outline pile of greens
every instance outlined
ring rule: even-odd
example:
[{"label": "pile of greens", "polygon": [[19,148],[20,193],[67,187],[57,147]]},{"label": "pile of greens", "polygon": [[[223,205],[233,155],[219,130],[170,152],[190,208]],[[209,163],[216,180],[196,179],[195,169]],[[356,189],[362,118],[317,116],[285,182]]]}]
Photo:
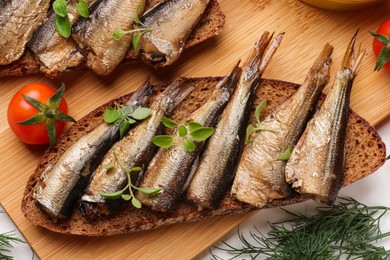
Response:
[{"label": "pile of greens", "polygon": [[[6,254],[6,253],[10,252],[10,248],[13,248],[12,243],[24,243],[24,241],[19,239],[15,237],[15,233],[13,232],[8,232],[4,233],[1,233],[0,236],[0,259],[8,260],[12,260],[14,258],[13,257]],[[5,212],[1,211],[0,210],[0,214]]]},{"label": "pile of greens", "polygon": [[[390,232],[382,233],[379,227],[380,220],[390,208],[381,206],[367,206],[351,198],[342,198],[338,204],[330,207],[318,207],[315,215],[309,217],[305,215],[293,213],[282,209],[291,216],[291,219],[276,223],[270,224],[271,230],[267,235],[263,234],[256,227],[254,232],[250,232],[251,242],[246,238],[244,234],[237,232],[242,243],[242,247],[235,247],[230,245],[223,241],[225,247],[215,247],[218,249],[227,252],[232,255],[232,259],[237,258],[241,259],[245,257],[253,259],[261,255],[265,256],[269,259],[314,259],[318,260],[323,259],[340,259],[340,257],[347,259],[388,259],[390,256],[390,250],[387,250],[383,247],[372,244],[386,237],[390,236]],[[212,253],[214,259],[222,259],[214,253]]]}]

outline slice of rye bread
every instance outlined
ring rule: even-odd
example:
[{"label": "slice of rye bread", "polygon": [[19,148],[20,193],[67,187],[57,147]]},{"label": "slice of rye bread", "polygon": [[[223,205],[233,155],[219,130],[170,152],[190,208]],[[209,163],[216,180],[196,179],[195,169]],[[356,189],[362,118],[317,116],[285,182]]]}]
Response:
[{"label": "slice of rye bread", "polygon": [[[239,202],[230,196],[231,192],[227,191],[224,199],[219,207],[213,210],[198,211],[195,206],[186,201],[184,197],[177,207],[172,211],[167,213],[155,212],[146,207],[137,210],[128,203],[124,203],[118,212],[111,217],[103,218],[93,222],[89,222],[83,218],[76,203],[73,214],[69,220],[54,222],[38,207],[33,198],[33,189],[43,170],[50,164],[54,163],[67,148],[84,134],[90,131],[103,122],[102,115],[105,108],[112,106],[114,102],[123,103],[132,95],[128,94],[99,107],[81,119],[66,131],[59,139],[53,151],[47,151],[35,171],[29,179],[24,194],[22,204],[22,210],[26,218],[35,224],[56,232],[63,233],[95,236],[96,235],[108,235],[132,232],[152,229],[180,222],[195,221],[211,216],[232,214],[255,210],[255,207]],[[386,160],[386,148],[376,130],[366,121],[354,112],[350,110],[346,144],[346,166],[343,184],[344,186],[354,182],[368,175],[378,169]],[[175,108],[171,117],[174,120],[178,121],[189,116],[195,110],[206,102],[212,90],[221,77],[208,77],[204,78],[193,78],[183,79],[185,84],[193,84],[197,87],[186,99]],[[258,89],[250,118],[254,121],[254,109],[262,100],[267,99],[267,104],[262,113],[262,118],[268,114],[280,103],[292,94],[300,86],[296,84],[282,81],[264,79]],[[296,193],[289,198],[281,200],[276,200],[270,203],[265,207],[273,207],[290,204],[306,200]],[[161,92],[166,85],[159,84],[155,88],[155,93]]]},{"label": "slice of rye bread", "polygon": [[[217,0],[211,0],[209,5],[205,11],[203,16],[188,38],[185,45],[185,49],[192,47],[208,39],[217,35],[221,32],[225,22],[225,16],[222,11]],[[30,50],[26,49],[24,55],[18,60],[8,65],[0,66],[0,77],[15,76],[20,76],[41,73],[40,67],[41,65]],[[123,61],[124,63],[141,62],[131,48]],[[149,0],[146,8],[151,7],[162,0]],[[72,70],[77,70],[88,69],[86,65],[84,64],[77,67],[73,67]]]}]

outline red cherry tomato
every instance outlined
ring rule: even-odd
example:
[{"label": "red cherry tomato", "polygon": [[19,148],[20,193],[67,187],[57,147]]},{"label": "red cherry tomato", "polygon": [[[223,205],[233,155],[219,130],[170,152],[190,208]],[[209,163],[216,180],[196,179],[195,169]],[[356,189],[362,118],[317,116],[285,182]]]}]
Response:
[{"label": "red cherry tomato", "polygon": [[[390,19],[389,19],[385,21],[378,27],[377,34],[379,34],[383,35],[387,37],[390,37]],[[377,57],[378,57],[380,52],[384,46],[385,45],[378,40],[379,39],[374,38],[373,43],[373,50],[376,56]],[[387,62],[384,66],[385,69],[389,71],[390,71],[390,62]]]},{"label": "red cherry tomato", "polygon": [[[50,97],[56,93],[56,90],[42,83],[31,83],[20,89],[14,96],[10,102],[8,108],[7,115],[9,126],[21,141],[28,144],[44,144],[49,143],[49,138],[45,123],[46,122],[30,125],[24,125],[17,123],[27,119],[39,113],[38,109],[29,103],[22,95],[24,94],[37,100],[44,104],[46,104]],[[58,109],[61,113],[67,114],[68,110],[67,104],[64,98],[62,98]],[[65,121],[56,121],[56,136],[61,134],[65,126]]]}]

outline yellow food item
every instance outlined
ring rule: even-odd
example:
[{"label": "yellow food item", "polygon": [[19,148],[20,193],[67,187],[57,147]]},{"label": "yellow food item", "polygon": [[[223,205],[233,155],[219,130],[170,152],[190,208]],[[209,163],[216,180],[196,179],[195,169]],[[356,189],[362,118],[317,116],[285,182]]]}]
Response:
[{"label": "yellow food item", "polygon": [[302,1],[313,6],[330,10],[339,11],[343,11],[361,9],[369,7],[373,5],[378,4],[383,2],[383,0],[300,0]]}]

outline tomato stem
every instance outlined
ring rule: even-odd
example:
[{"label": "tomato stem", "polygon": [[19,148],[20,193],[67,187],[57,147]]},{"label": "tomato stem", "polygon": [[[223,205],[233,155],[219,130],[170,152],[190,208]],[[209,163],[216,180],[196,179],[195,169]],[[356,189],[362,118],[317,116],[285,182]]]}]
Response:
[{"label": "tomato stem", "polygon": [[372,32],[369,32],[372,36],[376,38],[379,42],[383,44],[383,46],[379,53],[374,71],[378,71],[386,65],[390,60],[390,35],[388,36]]},{"label": "tomato stem", "polygon": [[52,109],[47,109],[46,114],[47,117],[50,118],[54,118],[52,119],[56,118],[57,114],[58,114],[58,110],[54,108],[50,108]]},{"label": "tomato stem", "polygon": [[56,138],[56,121],[62,121],[75,122],[75,119],[59,111],[59,106],[64,94],[65,88],[64,83],[57,91],[54,95],[49,98],[49,99],[46,105],[37,100],[27,95],[23,95],[24,99],[33,106],[38,109],[39,113],[25,120],[17,123],[19,124],[28,125],[32,125],[41,123],[45,122],[46,127],[50,142],[50,149],[54,146]]}]

